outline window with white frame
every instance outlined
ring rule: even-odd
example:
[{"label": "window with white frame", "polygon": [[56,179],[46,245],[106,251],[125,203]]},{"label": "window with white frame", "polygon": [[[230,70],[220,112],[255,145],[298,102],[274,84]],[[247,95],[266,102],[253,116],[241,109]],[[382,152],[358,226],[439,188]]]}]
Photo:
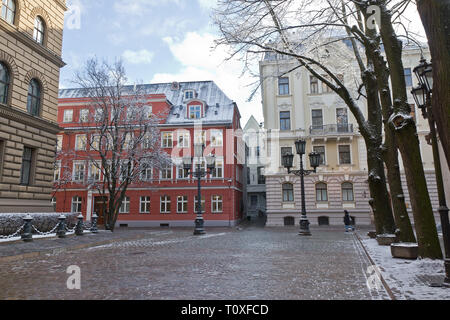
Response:
[{"label": "window with white frame", "polygon": [[129,197],[125,197],[122,202],[122,204],[119,210],[119,213],[122,214],[126,214],[130,213],[130,199]]},{"label": "window with white frame", "polygon": [[[332,89],[324,82],[322,82],[322,93],[328,93],[332,92]],[[323,77],[324,78],[330,82],[332,81],[331,76],[329,75],[322,75]]]},{"label": "window with white frame", "polygon": [[326,165],[326,161],[325,146],[313,146],[313,151],[320,154],[320,165]]},{"label": "window with white frame", "polygon": [[215,178],[223,178],[224,176],[224,162],[223,158],[217,158],[215,162],[215,168],[212,173],[212,177]]},{"label": "window with white frame", "polygon": [[318,94],[319,92],[319,85],[318,78],[317,78],[314,76],[310,76],[310,93],[313,94]]},{"label": "window with white frame", "polygon": [[55,182],[60,180],[61,172],[61,161],[57,161],[55,164],[54,173],[54,180]]},{"label": "window with white frame", "polygon": [[328,200],[327,184],[323,183],[320,183],[316,184],[316,201],[319,202],[327,202]]},{"label": "window with white frame", "polygon": [[171,132],[164,132],[161,134],[162,144],[162,148],[172,148],[173,146],[173,133]]},{"label": "window with white frame", "polygon": [[64,115],[63,122],[66,123],[71,123],[73,120],[73,110],[71,109],[67,109],[69,110],[64,110]]},{"label": "window with white frame", "polygon": [[194,172],[197,172],[198,168],[198,165],[200,161],[200,170],[206,171],[207,169],[207,165],[206,160],[205,158],[197,159],[199,158],[194,158],[193,164],[193,168]]},{"label": "window with white frame", "polygon": [[168,180],[172,179],[172,175],[173,167],[174,166],[170,165],[160,170],[160,179],[163,180]]},{"label": "window with white frame", "polygon": [[101,163],[98,161],[94,161],[96,162],[91,162],[89,168],[89,180],[95,182],[101,181],[101,172],[100,167],[101,169]]},{"label": "window with white frame", "polygon": [[186,90],[184,94],[184,99],[187,100],[194,99],[195,95],[195,91],[193,90]]},{"label": "window with white frame", "polygon": [[151,168],[148,164],[141,164],[141,180],[144,181],[151,181],[153,177],[152,176],[153,170],[152,166]]},{"label": "window with white frame", "polygon": [[94,120],[97,122],[103,122],[104,118],[105,118],[105,114],[103,109],[101,108],[97,108],[95,111]]},{"label": "window with white frame", "polygon": [[179,132],[178,135],[178,148],[189,148],[190,146],[190,133],[188,132]]},{"label": "window with white frame", "polygon": [[[201,203],[201,211],[204,212],[205,212],[205,198],[206,197],[202,196]],[[194,198],[195,204],[195,208],[194,208],[196,213],[197,213],[199,209],[198,206],[198,196],[195,196]]]},{"label": "window with white frame", "polygon": [[351,164],[351,149],[350,145],[339,145],[338,149],[339,153],[339,164],[342,165],[347,165]]},{"label": "window with white frame", "polygon": [[178,196],[177,199],[177,213],[188,213],[188,196]]},{"label": "window with white frame", "polygon": [[45,23],[43,19],[39,16],[38,15],[35,19],[35,22],[33,34],[33,39],[40,44],[44,44],[45,28]]},{"label": "window with white frame", "polygon": [[215,213],[222,213],[223,211],[223,197],[219,195],[213,195],[212,198],[212,212]]},{"label": "window with white frame", "polygon": [[122,160],[120,164],[120,180],[123,181],[128,178],[131,179],[133,174],[133,163],[128,161],[129,160]]},{"label": "window with white frame", "polygon": [[143,196],[141,197],[140,198],[140,213],[142,214],[146,214],[150,213],[150,196]]},{"label": "window with white frame", "polygon": [[85,123],[89,121],[89,109],[82,109],[81,111],[80,109],[79,122],[81,123]]},{"label": "window with white frame", "polygon": [[181,163],[182,164],[177,164],[177,179],[188,179],[189,177],[189,173],[188,175],[187,170],[184,169],[184,165]]},{"label": "window with white frame", "polygon": [[345,202],[353,202],[354,200],[353,184],[348,182],[346,182],[342,184],[342,200]]},{"label": "window with white frame", "polygon": [[73,165],[73,181],[78,182],[82,182],[84,179],[85,175],[86,165],[84,161],[75,161]]},{"label": "window with white frame", "polygon": [[223,131],[221,130],[212,130],[211,133],[211,143],[213,147],[222,147],[223,145]]},{"label": "window with white frame", "polygon": [[202,115],[202,106],[200,105],[191,105],[193,106],[189,106],[189,119],[201,119]]},{"label": "window with white frame", "polygon": [[204,130],[196,130],[194,133],[194,142],[195,144],[199,144],[201,143],[206,145],[206,131]]},{"label": "window with white frame", "polygon": [[101,136],[99,135],[92,135],[91,138],[91,144],[90,149],[92,150],[99,151],[100,146],[100,142]]},{"label": "window with white frame", "polygon": [[10,24],[13,25],[15,21],[16,9],[16,7],[15,0],[3,0],[1,5],[0,3],[1,9],[1,17]]},{"label": "window with white frame", "polygon": [[81,213],[82,211],[82,198],[78,196],[76,196],[72,198],[72,203],[71,212],[74,213]]},{"label": "window with white frame", "polygon": [[85,134],[81,134],[83,135],[76,135],[75,150],[80,151],[86,151],[87,141],[87,135]]},{"label": "window with white frame", "polygon": [[160,212],[163,213],[170,213],[171,211],[171,197],[166,195],[160,197]]},{"label": "window with white frame", "polygon": [[51,202],[51,203],[53,207],[54,211],[56,211],[57,203],[57,199],[56,197],[52,197]]},{"label": "window with white frame", "polygon": [[144,111],[144,117],[148,119],[150,119],[153,115],[153,109],[152,105],[148,105],[143,108],[145,108]]}]

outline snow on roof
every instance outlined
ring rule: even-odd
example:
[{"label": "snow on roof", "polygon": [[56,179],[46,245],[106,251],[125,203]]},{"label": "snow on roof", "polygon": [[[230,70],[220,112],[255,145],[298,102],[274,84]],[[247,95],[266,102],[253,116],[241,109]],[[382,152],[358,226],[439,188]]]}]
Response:
[{"label": "snow on roof", "polygon": [[[205,101],[207,105],[206,116],[201,120],[204,122],[216,123],[233,122],[234,106],[234,102],[226,96],[226,94],[212,81],[198,81],[194,82],[181,82],[174,86],[174,83],[163,83],[138,85],[137,87],[147,94],[164,94],[169,102],[171,102],[173,106],[167,119],[166,124],[186,123],[186,102],[184,93],[188,90],[194,90],[197,99]],[[61,89],[59,92],[59,99],[81,98],[86,97],[85,89]],[[125,90],[130,90],[131,93],[134,88],[134,85],[125,86]]]}]

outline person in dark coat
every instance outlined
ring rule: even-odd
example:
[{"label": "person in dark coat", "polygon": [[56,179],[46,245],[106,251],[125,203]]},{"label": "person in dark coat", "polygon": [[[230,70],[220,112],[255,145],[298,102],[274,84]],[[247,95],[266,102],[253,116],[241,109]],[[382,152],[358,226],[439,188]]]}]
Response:
[{"label": "person in dark coat", "polygon": [[343,212],[345,213],[344,220],[345,228],[346,232],[348,232],[352,230],[352,227],[351,218],[348,211],[346,210]]}]

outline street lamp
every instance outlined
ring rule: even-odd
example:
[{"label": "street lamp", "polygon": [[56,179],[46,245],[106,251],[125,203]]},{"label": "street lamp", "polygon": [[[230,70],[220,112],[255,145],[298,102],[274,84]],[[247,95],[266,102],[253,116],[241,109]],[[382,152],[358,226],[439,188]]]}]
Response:
[{"label": "street lamp", "polygon": [[302,214],[300,221],[300,230],[299,235],[306,236],[310,236],[311,234],[309,227],[310,224],[308,220],[306,211],[305,192],[304,177],[312,173],[316,173],[317,167],[319,167],[321,159],[321,154],[314,152],[309,154],[311,166],[315,170],[305,170],[303,164],[303,157],[306,152],[306,140],[299,140],[295,142],[296,152],[300,157],[300,170],[292,170],[293,166],[294,155],[290,154],[285,154],[282,158],[282,162],[283,166],[287,169],[289,174],[293,174],[301,177],[301,186]]},{"label": "street lamp", "polygon": [[435,169],[439,201],[439,210],[444,241],[445,259],[445,271],[446,277],[443,285],[446,287],[450,287],[450,233],[449,210],[446,204],[445,193],[442,175],[442,172],[435,123],[432,111],[433,70],[431,63],[427,63],[423,56],[419,65],[413,70],[420,82],[420,86],[413,89],[411,93],[413,94],[417,106],[422,110],[424,118],[428,119],[429,123],[431,136]]},{"label": "street lamp", "polygon": [[195,221],[195,226],[194,235],[203,235],[206,233],[204,229],[204,221],[202,211],[201,181],[202,178],[212,173],[215,168],[215,156],[211,155],[211,154],[205,157],[206,163],[206,169],[202,169],[202,160],[205,148],[204,144],[200,143],[194,145],[194,154],[197,163],[195,168],[192,167],[194,157],[183,157],[183,167],[186,173],[186,174],[190,174],[194,177],[198,179],[198,204],[197,217]]}]

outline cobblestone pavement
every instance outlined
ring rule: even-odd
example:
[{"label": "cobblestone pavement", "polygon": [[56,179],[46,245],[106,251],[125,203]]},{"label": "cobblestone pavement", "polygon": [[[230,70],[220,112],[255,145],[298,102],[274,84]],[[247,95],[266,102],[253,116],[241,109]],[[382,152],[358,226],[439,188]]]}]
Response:
[{"label": "cobblestone pavement", "polygon": [[[207,236],[193,237],[191,229],[160,229],[148,232],[143,239],[127,240],[90,248],[45,255],[20,261],[0,262],[0,299],[146,299],[189,299],[219,299],[293,300],[302,299],[310,300],[337,299],[390,299],[385,290],[369,289],[367,285],[367,269],[370,264],[361,247],[353,234],[343,232],[342,228],[312,228],[313,237],[299,237],[297,228],[270,228],[248,227],[244,229],[207,229]],[[66,284],[68,278],[67,267],[77,265],[81,270],[81,290],[68,290]]]}]

